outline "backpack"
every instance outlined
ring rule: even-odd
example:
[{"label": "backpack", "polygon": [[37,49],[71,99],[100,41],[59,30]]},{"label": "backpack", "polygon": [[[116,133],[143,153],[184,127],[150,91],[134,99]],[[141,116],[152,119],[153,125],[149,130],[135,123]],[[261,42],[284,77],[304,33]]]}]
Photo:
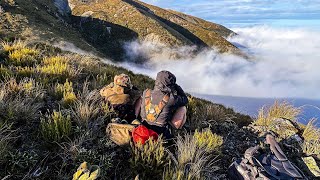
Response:
[{"label": "backpack", "polygon": [[145,93],[144,102],[145,100],[145,106],[146,118],[145,120],[149,122],[156,123],[159,116],[162,111],[167,104],[169,100],[170,97],[167,93],[160,102],[156,105],[152,104],[152,100],[151,91],[150,89],[147,89]]},{"label": "backpack", "polygon": [[150,138],[154,139],[152,140],[157,140],[158,138],[158,134],[154,131],[150,129],[149,129],[143,125],[140,125],[132,131],[132,137],[135,144],[140,143],[143,145],[144,145],[146,141]]},{"label": "backpack", "polygon": [[244,155],[244,158],[234,161],[230,166],[228,170],[228,175],[230,179],[237,180],[286,180],[307,179],[303,174],[300,169],[296,167],[293,163],[289,161],[274,138],[271,134],[267,134],[266,139],[266,144],[270,144],[270,153],[261,153],[261,149],[260,146],[250,147],[252,148],[247,149]]},{"label": "backpack", "polygon": [[131,120],[135,118],[134,108],[132,104],[129,103],[131,98],[129,94],[124,94],[124,88],[120,86],[115,86],[111,84],[111,85],[108,86],[104,88],[100,91],[101,96],[103,96],[109,105],[117,112],[117,116],[121,119],[124,119]]},{"label": "backpack", "polygon": [[106,132],[110,139],[111,140],[116,144],[120,146],[125,146],[130,144],[132,131],[135,129],[135,125],[129,124],[111,123],[109,123],[106,129]]}]

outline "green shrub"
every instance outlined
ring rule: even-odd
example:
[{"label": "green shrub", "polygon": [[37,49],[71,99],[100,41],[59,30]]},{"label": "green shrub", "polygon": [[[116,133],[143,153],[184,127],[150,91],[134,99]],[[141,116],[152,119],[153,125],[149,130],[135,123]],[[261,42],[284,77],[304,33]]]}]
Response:
[{"label": "green shrub", "polygon": [[44,139],[48,141],[54,141],[58,142],[69,136],[71,133],[72,128],[71,125],[71,119],[70,115],[66,115],[64,114],[60,111],[53,111],[53,113],[51,114],[47,114],[46,113],[45,118],[41,118],[41,124],[40,129],[41,127],[41,133]]},{"label": "green shrub", "polygon": [[135,173],[140,175],[140,177],[144,178],[148,178],[152,177],[155,179],[160,179],[161,176],[165,166],[168,162],[169,161],[168,156],[168,155],[163,144],[164,143],[161,137],[159,137],[157,141],[150,139],[143,145],[141,144],[131,144],[131,148],[132,156],[130,160],[130,164]]},{"label": "green shrub", "polygon": [[34,66],[37,61],[37,56],[39,55],[39,51],[35,49],[26,47],[26,48],[19,49],[12,51],[9,52],[8,61],[7,59],[8,64],[18,66]]},{"label": "green shrub", "polygon": [[63,105],[67,106],[72,104],[76,102],[77,98],[74,92],[73,87],[73,83],[67,79],[63,85],[58,83],[55,85],[54,89],[55,93],[55,97],[62,100]]},{"label": "green shrub", "polygon": [[7,78],[8,77],[12,76],[12,74],[13,74],[11,70],[1,64],[0,67],[0,80],[3,79]]},{"label": "green shrub", "polygon": [[209,153],[219,149],[218,148],[223,144],[223,138],[220,136],[216,134],[212,133],[213,132],[209,129],[207,129],[200,132],[197,129],[195,132],[193,136],[194,140],[198,147],[203,148]]},{"label": "green shrub", "polygon": [[43,76],[48,77],[51,82],[57,80],[61,82],[66,80],[67,79],[72,79],[77,77],[81,71],[80,67],[78,69],[72,65],[70,61],[70,57],[64,56],[53,56],[55,57],[44,58],[42,62],[42,65],[37,66],[37,71],[43,75]]}]

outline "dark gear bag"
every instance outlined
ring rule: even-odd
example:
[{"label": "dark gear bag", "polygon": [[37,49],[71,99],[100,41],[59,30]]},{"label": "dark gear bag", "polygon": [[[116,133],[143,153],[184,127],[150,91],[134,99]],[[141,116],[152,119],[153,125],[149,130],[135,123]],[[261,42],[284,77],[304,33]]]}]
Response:
[{"label": "dark gear bag", "polygon": [[303,174],[300,169],[296,167],[293,163],[289,161],[281,149],[279,145],[275,140],[275,139],[271,134],[267,134],[266,139],[266,144],[270,144],[270,153],[264,154],[260,152],[261,148],[258,146],[252,147],[246,150],[245,154],[243,159],[239,159],[232,163],[228,170],[228,175],[230,179],[237,180],[286,180],[307,179]]}]

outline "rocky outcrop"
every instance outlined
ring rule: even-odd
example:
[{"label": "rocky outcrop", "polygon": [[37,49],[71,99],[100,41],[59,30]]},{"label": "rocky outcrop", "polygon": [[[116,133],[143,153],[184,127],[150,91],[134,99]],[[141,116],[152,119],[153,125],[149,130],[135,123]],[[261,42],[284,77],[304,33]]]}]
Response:
[{"label": "rocky outcrop", "polygon": [[71,14],[71,10],[72,10],[71,8],[68,0],[54,0],[54,4],[57,8],[59,13],[64,16],[67,16]]}]

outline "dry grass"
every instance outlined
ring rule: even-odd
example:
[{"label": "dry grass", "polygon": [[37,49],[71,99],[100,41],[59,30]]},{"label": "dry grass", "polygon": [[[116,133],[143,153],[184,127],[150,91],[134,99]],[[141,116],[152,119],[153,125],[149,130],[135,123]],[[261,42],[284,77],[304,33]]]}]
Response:
[{"label": "dry grass", "polygon": [[19,96],[20,97],[32,98],[35,100],[42,99],[45,95],[45,91],[43,86],[33,78],[24,78],[18,82],[16,78],[12,77],[9,78],[7,78],[1,83],[0,84],[2,85],[2,89],[7,93],[7,96],[11,96],[14,98]]},{"label": "dry grass", "polygon": [[304,131],[302,135],[304,139],[303,150],[304,153],[308,155],[316,155],[320,160],[320,130],[316,127],[315,122],[316,124],[316,119],[311,119],[304,130]]},{"label": "dry grass", "polygon": [[1,44],[0,44],[3,50],[8,53],[13,51],[16,50],[22,49],[26,48],[27,44],[26,42],[19,39],[20,40],[16,40],[13,42],[2,41]]},{"label": "dry grass", "polygon": [[191,135],[187,135],[183,137],[181,136],[177,137],[175,154],[171,154],[171,158],[173,163],[167,168],[165,170],[163,179],[191,180],[192,179],[205,179],[206,175],[207,175],[217,170],[219,168],[216,166],[214,166],[214,159],[210,153],[207,153],[206,148],[203,147],[199,147],[199,143],[196,142],[196,138]]},{"label": "dry grass", "polygon": [[1,87],[0,88],[0,123],[7,122],[20,123],[24,123],[32,121],[38,118],[39,114],[38,110],[41,108],[41,104],[36,102],[38,99],[38,97],[42,97],[43,93],[42,89],[33,84],[34,81],[31,79],[26,79],[18,84],[14,78],[7,79],[7,81],[0,83]]},{"label": "dry grass", "polygon": [[93,91],[89,93],[85,96],[85,97],[76,101],[75,104],[72,109],[72,115],[79,126],[88,127],[90,121],[97,119],[101,111],[101,106],[100,104],[101,100],[98,91]]},{"label": "dry grass", "polygon": [[3,124],[0,123],[0,163],[5,160],[9,153],[10,145],[11,140],[13,139],[13,131],[11,130],[9,125],[5,123]]},{"label": "dry grass", "polygon": [[254,125],[261,127],[261,130],[264,132],[268,131],[272,131],[276,133],[282,138],[286,138],[294,134],[299,130],[295,128],[295,127],[286,120],[282,120],[282,118],[287,119],[288,119],[294,123],[296,123],[297,119],[297,117],[301,112],[301,108],[299,108],[295,107],[287,102],[280,102],[276,101],[273,105],[268,108],[264,107],[260,109],[258,116],[255,122],[254,121]]}]

